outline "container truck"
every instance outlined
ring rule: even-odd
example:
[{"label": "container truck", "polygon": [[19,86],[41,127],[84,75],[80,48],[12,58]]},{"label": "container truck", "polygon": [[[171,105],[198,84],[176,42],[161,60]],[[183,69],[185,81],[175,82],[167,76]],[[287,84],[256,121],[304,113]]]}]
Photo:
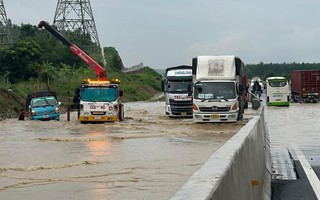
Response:
[{"label": "container truck", "polygon": [[232,55],[227,55],[225,56],[200,56],[193,58],[192,64],[193,70],[192,69],[193,77],[193,116],[194,122],[235,122],[242,119],[246,102],[246,80],[244,72],[244,64],[240,58]]},{"label": "container truck", "polygon": [[294,70],[292,71],[291,72],[291,96],[293,101],[306,102],[316,102],[319,100],[320,86],[320,70]]},{"label": "container truck", "polygon": [[161,85],[161,89],[165,95],[165,112],[167,116],[174,117],[192,117],[192,96],[188,94],[188,88],[192,83],[192,66],[182,65],[180,66],[170,67],[166,69],[165,79],[162,80]]}]

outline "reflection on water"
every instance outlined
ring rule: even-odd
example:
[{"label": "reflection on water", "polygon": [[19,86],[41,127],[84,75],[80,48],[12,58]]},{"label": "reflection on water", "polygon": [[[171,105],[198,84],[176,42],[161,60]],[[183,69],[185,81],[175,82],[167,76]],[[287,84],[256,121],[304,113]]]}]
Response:
[{"label": "reflection on water", "polygon": [[320,103],[291,103],[289,107],[267,107],[265,114],[269,133],[271,142],[271,147],[276,148],[288,149],[291,150],[291,143],[295,143],[300,147],[307,159],[314,164],[320,166],[320,149],[319,147],[320,139],[319,135],[320,131],[320,125],[319,121],[320,117]]},{"label": "reflection on water", "polygon": [[109,155],[110,153],[111,152],[107,151],[111,149],[111,144],[107,138],[101,138],[103,135],[101,132],[97,131],[93,131],[89,132],[89,138],[100,138],[102,139],[100,140],[95,140],[87,142],[86,145],[90,151],[94,156],[100,156]]},{"label": "reflection on water", "polygon": [[72,113],[70,123],[66,119],[66,115],[62,115],[59,121],[40,122],[27,120],[23,121],[12,119],[0,121],[0,191],[1,199],[22,199],[26,200],[43,199],[88,199],[92,200],[105,199],[167,199],[178,190],[181,186],[211,155],[215,151],[246,123],[249,118],[242,122],[223,124],[194,124],[192,119],[171,119],[164,116],[164,102],[135,102],[125,104],[125,121],[121,122],[98,124],[80,124],[76,119],[76,113]]}]

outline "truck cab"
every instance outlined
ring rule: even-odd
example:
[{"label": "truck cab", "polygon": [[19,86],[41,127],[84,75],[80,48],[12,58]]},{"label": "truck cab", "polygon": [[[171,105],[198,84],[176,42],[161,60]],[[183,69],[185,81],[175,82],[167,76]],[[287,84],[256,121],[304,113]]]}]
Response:
[{"label": "truck cab", "polygon": [[193,118],[195,122],[235,122],[242,119],[245,106],[245,89],[246,87],[244,71],[244,65],[240,58],[233,56],[199,56],[193,59]]},{"label": "truck cab", "polygon": [[44,97],[39,97],[33,98],[31,99],[29,107],[30,117],[31,120],[55,120],[59,121],[60,117],[60,114],[59,107],[61,104],[61,103],[57,101],[57,99],[53,96],[42,96]]},{"label": "truck cab", "polygon": [[80,93],[75,95],[79,97],[78,101],[80,108],[79,119],[81,123],[92,122],[108,122],[123,121],[124,117],[123,103],[121,103],[120,99],[123,94],[120,86],[120,82],[118,79],[110,81],[92,81],[88,79],[81,86],[78,91]]},{"label": "truck cab", "polygon": [[167,68],[165,78],[161,84],[161,88],[165,95],[165,114],[170,117],[192,117],[192,96],[188,94],[188,88],[192,83],[192,66],[180,65],[182,66],[178,66]]}]

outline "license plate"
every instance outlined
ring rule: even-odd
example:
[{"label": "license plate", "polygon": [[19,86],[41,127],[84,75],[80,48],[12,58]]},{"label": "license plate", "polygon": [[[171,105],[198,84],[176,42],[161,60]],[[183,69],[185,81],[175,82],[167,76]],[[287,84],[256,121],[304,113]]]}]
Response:
[{"label": "license plate", "polygon": [[49,118],[49,116],[47,115],[43,115],[44,120],[45,119]]},{"label": "license plate", "polygon": [[95,118],[96,120],[100,120],[102,118],[100,116],[96,116]]},{"label": "license plate", "polygon": [[185,112],[181,112],[181,116],[186,116],[188,114]]},{"label": "license plate", "polygon": [[277,97],[283,97],[283,95],[281,94],[275,94],[272,96],[276,98]]},{"label": "license plate", "polygon": [[217,115],[213,114],[212,116],[211,114],[211,119],[218,119],[219,117],[219,115]]}]

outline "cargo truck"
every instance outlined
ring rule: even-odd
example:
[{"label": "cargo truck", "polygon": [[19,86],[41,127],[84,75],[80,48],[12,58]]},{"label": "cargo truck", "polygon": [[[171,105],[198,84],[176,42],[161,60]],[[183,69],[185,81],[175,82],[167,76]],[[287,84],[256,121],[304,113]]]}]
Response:
[{"label": "cargo truck", "polygon": [[293,101],[306,102],[316,102],[319,100],[320,86],[320,70],[294,70],[292,71],[291,72],[291,96]]},{"label": "cargo truck", "polygon": [[33,120],[55,120],[59,121],[60,117],[60,108],[61,102],[58,102],[56,92],[52,91],[38,91],[34,93],[29,93],[27,96],[26,102],[26,106],[25,110],[27,110],[30,115],[30,119]]},{"label": "cargo truck", "polygon": [[194,122],[235,122],[242,119],[246,102],[246,77],[244,73],[244,64],[240,58],[232,55],[228,56],[200,56],[193,58],[192,64],[193,70],[192,69],[193,77],[193,116]]},{"label": "cargo truck", "polygon": [[174,117],[192,117],[192,96],[188,94],[188,86],[192,85],[192,66],[182,65],[180,66],[171,67],[166,69],[165,79],[162,80],[161,85],[161,89],[165,95],[165,112],[167,116]]}]

